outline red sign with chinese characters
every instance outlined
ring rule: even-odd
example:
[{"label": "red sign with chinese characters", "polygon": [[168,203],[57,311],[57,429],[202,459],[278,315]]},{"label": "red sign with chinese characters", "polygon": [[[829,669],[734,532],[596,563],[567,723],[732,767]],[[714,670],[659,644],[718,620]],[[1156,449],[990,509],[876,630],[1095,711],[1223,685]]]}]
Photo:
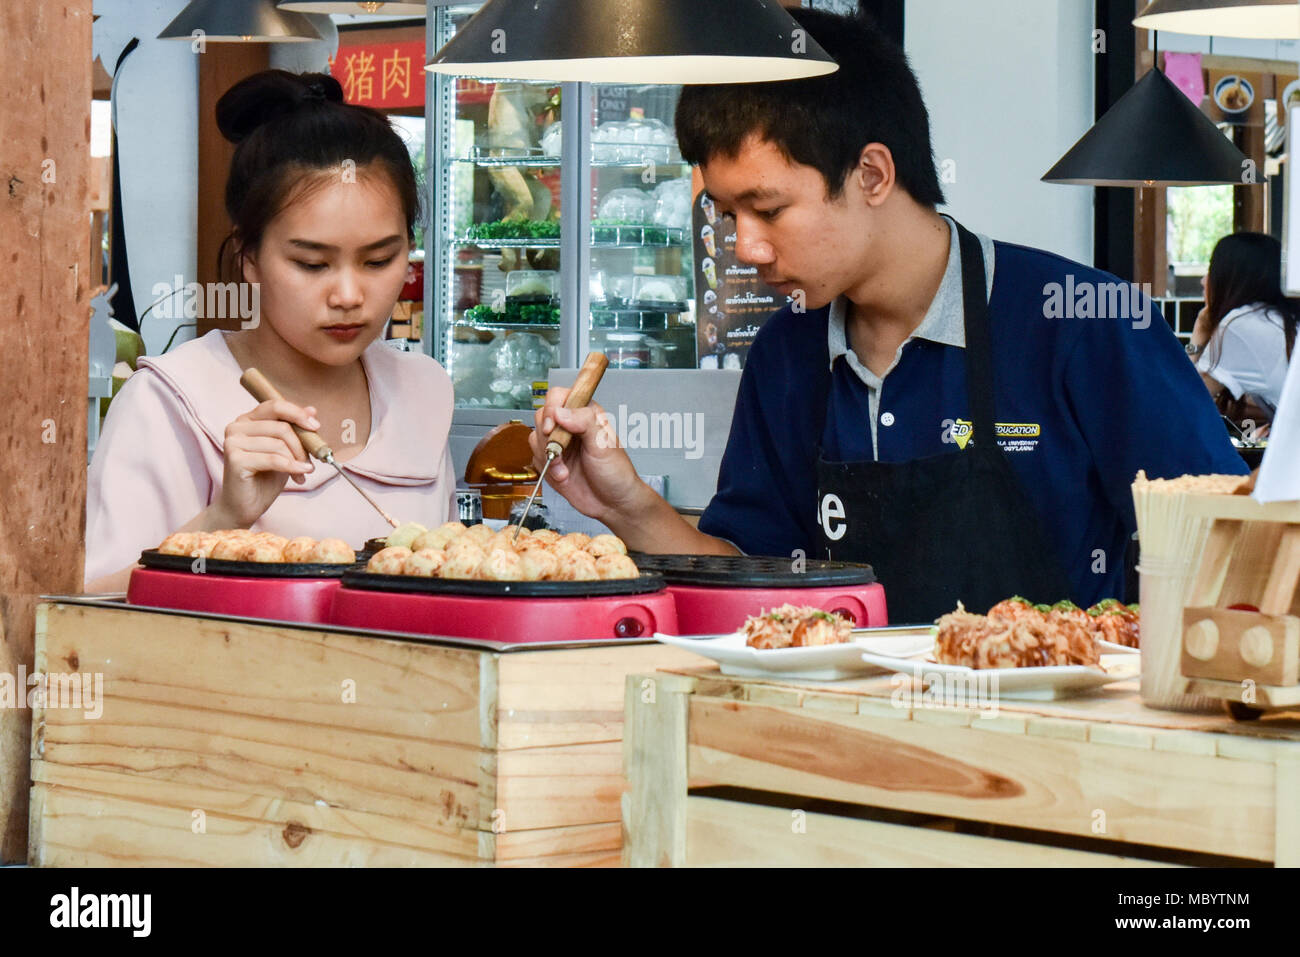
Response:
[{"label": "red sign with chinese characters", "polygon": [[384,110],[411,107],[423,107],[425,102],[425,44],[421,41],[357,45],[340,45],[337,55],[331,62],[331,73],[343,87],[347,103]]}]

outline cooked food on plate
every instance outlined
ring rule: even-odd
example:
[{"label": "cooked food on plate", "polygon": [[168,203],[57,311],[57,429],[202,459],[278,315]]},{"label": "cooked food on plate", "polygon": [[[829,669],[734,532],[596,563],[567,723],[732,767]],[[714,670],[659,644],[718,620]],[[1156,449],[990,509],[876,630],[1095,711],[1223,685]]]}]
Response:
[{"label": "cooked food on plate", "polygon": [[353,564],[356,560],[355,552],[347,543],[337,539],[318,540],[307,537],[289,539],[267,532],[254,532],[245,528],[210,532],[175,533],[167,537],[157,548],[161,554],[220,560],[263,563],[322,564]]},{"label": "cooked food on plate", "polygon": [[959,602],[957,610],[939,619],[934,649],[935,662],[979,669],[1082,665],[1098,665],[1102,648],[1096,642],[1103,640],[1138,648],[1139,606],[1126,606],[1114,599],[1101,602],[1086,611],[1065,600],[1052,606],[1034,605],[1019,596],[997,603],[986,616],[970,613]]},{"label": "cooked food on plate", "polygon": [[[622,540],[608,533],[592,537],[577,532],[562,536],[550,529],[535,530],[507,528],[497,531],[484,524],[467,527],[458,522],[449,522],[431,531],[412,525],[397,530],[388,540],[390,546],[373,555],[366,569],[370,572],[460,580],[514,581],[588,581],[638,578],[640,573]],[[394,537],[411,542],[408,546],[392,545]]]},{"label": "cooked food on plate", "polygon": [[741,630],[748,646],[762,650],[847,643],[851,637],[853,622],[841,616],[813,607],[803,607],[787,604],[747,619]]}]

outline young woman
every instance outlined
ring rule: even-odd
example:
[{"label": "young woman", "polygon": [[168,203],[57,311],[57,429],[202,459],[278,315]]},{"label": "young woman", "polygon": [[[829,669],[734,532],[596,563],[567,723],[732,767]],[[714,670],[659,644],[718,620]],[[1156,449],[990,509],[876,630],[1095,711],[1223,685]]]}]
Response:
[{"label": "young woman", "polygon": [[1281,247],[1278,240],[1267,234],[1243,232],[1224,237],[1215,246],[1205,281],[1206,305],[1197,319],[1188,351],[1193,355],[1208,389],[1223,409],[1229,396],[1235,401],[1249,395],[1267,404],[1259,409],[1269,415],[1277,405],[1295,344],[1300,305],[1285,296],[1281,288]]},{"label": "young woman", "polygon": [[[223,249],[223,265],[258,292],[259,312],[234,332],[214,331],[163,356],[144,360],[114,401],[91,466],[88,497],[86,583],[90,591],[123,590],[139,554],[173,532],[255,527],[289,537],[341,538],[356,547],[389,527],[332,467],[310,461],[289,423],[320,432],[345,470],[396,519],[437,525],[454,509],[455,479],[447,446],[453,403],[451,380],[439,364],[424,355],[399,353],[379,341],[404,283],[419,207],[417,183],[407,149],[381,113],[343,103],[342,89],[331,76],[268,71],[243,80],[216,105],[222,134],[237,145],[225,194],[233,229]],[[257,366],[284,395],[284,401],[256,403],[239,384],[241,370]]]}]

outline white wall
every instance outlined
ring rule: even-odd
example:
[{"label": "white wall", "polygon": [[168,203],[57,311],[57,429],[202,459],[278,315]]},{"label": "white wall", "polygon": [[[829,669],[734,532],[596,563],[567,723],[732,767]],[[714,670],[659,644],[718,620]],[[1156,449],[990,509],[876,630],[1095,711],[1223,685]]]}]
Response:
[{"label": "white wall", "polygon": [[1093,263],[1093,190],[1087,187],[1043,184],[1039,178],[1093,125],[1093,3],[1089,0],[907,0],[905,20],[905,45],[929,109],[937,161],[955,160],[955,183],[943,183],[951,214],[969,228],[997,239],[1043,248],[1085,263]]}]

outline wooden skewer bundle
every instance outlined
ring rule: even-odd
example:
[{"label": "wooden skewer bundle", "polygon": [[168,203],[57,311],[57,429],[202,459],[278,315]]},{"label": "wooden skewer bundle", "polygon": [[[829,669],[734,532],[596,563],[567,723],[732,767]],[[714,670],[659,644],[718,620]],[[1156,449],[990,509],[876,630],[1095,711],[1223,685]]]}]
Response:
[{"label": "wooden skewer bundle", "polygon": [[1185,693],[1187,682],[1181,672],[1182,619],[1194,576],[1210,530],[1211,520],[1187,514],[1186,504],[1190,494],[1232,494],[1246,478],[1242,476],[1186,476],[1176,479],[1149,479],[1140,471],[1132,486],[1141,549],[1139,565],[1142,626],[1141,698],[1146,706],[1173,711],[1218,711],[1222,705],[1215,699]]}]

